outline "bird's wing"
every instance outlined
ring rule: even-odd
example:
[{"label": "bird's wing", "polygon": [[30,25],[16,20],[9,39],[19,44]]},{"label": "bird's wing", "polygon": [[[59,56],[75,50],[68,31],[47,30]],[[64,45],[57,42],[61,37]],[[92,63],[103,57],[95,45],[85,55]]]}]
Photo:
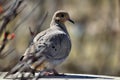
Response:
[{"label": "bird's wing", "polygon": [[[37,38],[37,40],[29,46],[29,48],[27,49],[25,54],[23,58],[20,63],[19,63],[8,73],[12,73],[11,74],[16,72],[17,71],[19,72],[20,67],[21,69],[21,65],[23,69],[22,69],[24,72],[24,65],[33,65],[34,63],[34,68],[38,67],[37,66],[42,64],[44,60],[45,61],[47,59],[55,59],[59,58],[58,59],[63,57],[67,55],[63,55],[59,53],[60,51],[61,45],[64,45],[60,43],[62,43],[62,41],[66,41],[66,34],[62,32],[60,32],[58,31],[57,33],[53,31],[50,32],[46,33],[44,36]],[[38,36],[41,34],[36,35]],[[26,67],[25,68],[26,70]]]},{"label": "bird's wing", "polygon": [[[11,74],[13,74],[17,72],[22,72],[26,70],[27,68],[29,72],[29,68],[30,68],[28,64],[31,59],[34,60],[35,58],[34,59],[34,54],[37,52],[35,46],[36,48],[37,41],[41,36],[42,38],[42,35],[46,33],[46,30],[40,33],[35,37],[33,42],[35,42],[30,44],[30,45],[26,50],[24,55],[20,58],[20,62],[17,62],[19,63],[15,65],[5,76],[6,77]],[[41,50],[42,52],[42,49]],[[28,63],[27,64],[27,62],[28,62]]]},{"label": "bird's wing", "polygon": [[26,56],[31,58],[36,51],[36,45],[39,39],[45,35],[46,35],[46,32],[50,29],[46,29],[48,30],[45,30],[36,35],[36,36],[33,41],[32,43],[31,41],[31,43],[27,49],[26,50],[22,57],[21,56],[20,61],[23,61],[23,58],[25,62],[25,58]]},{"label": "bird's wing", "polygon": [[27,61],[27,63],[31,65],[32,64],[35,62],[37,62],[39,64],[46,59],[58,59],[65,58],[67,55],[63,53],[67,52],[65,53],[69,53],[69,51],[68,49],[68,52],[64,51],[64,50],[67,48],[63,46],[69,44],[69,41],[67,41],[68,39],[67,34],[65,32],[57,30],[49,30],[51,31],[47,31],[42,37],[41,34],[41,33],[37,35],[37,38],[34,38],[38,40],[34,40],[33,44],[31,45],[30,45],[29,49],[28,49],[26,54],[28,55],[24,55],[23,61]]},{"label": "bird's wing", "polygon": [[[36,61],[33,62],[31,66],[33,69],[34,67],[34,69],[39,67],[39,70],[43,69],[45,67],[45,63],[48,63],[45,61],[51,61],[64,59],[68,56],[69,51],[67,48],[68,51],[68,52],[67,52],[64,50],[66,47],[63,46],[67,44],[68,44],[69,41],[67,41],[68,39],[67,35],[63,32],[58,32],[60,31],[56,32],[57,31],[53,32],[55,31],[52,32],[48,34],[46,33],[47,34],[42,37],[38,39],[36,46],[37,49],[38,47],[37,51],[38,52],[34,54],[35,58]],[[63,53],[67,53],[68,54],[65,54]]]}]

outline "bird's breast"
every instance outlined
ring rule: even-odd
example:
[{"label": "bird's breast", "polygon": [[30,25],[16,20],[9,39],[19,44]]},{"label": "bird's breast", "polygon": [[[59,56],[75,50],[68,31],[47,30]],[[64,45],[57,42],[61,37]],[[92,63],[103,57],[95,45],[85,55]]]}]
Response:
[{"label": "bird's breast", "polygon": [[69,55],[71,48],[71,42],[69,36],[65,35],[67,36],[57,38],[53,43],[51,46],[50,50],[50,54],[52,58],[52,59],[61,60],[59,59],[64,59]]}]

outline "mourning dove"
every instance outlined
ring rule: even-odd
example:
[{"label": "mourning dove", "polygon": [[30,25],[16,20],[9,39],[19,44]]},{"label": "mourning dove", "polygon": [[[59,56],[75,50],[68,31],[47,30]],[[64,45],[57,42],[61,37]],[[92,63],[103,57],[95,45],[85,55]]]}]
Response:
[{"label": "mourning dove", "polygon": [[[9,74],[16,73],[14,72],[21,71],[19,72],[25,71],[27,65],[31,69],[37,71],[45,71],[54,70],[55,67],[63,62],[68,56],[70,52],[71,48],[71,42],[70,37],[66,28],[65,23],[66,21],[70,21],[70,22],[74,23],[70,18],[69,14],[66,11],[60,10],[56,12],[55,13],[52,19],[50,26],[51,27],[43,31],[38,34],[37,35],[33,40],[33,41],[30,46],[29,46],[25,52],[25,53],[21,59],[20,63],[16,64],[18,65],[10,71]],[[22,70],[19,70],[17,69],[22,68]],[[28,67],[27,68],[28,70]]]}]

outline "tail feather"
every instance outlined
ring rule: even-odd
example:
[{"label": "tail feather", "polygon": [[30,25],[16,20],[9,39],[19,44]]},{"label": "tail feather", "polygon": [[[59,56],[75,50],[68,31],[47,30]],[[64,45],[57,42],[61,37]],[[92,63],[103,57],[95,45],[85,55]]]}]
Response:
[{"label": "tail feather", "polygon": [[16,66],[11,69],[4,77],[5,78],[11,74],[14,74],[18,72],[22,72],[26,71],[29,67],[25,62],[19,62]]}]

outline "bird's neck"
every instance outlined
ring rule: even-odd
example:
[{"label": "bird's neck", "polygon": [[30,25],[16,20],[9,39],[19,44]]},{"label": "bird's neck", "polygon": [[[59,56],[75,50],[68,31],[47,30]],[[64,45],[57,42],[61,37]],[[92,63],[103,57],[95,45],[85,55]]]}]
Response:
[{"label": "bird's neck", "polygon": [[66,27],[64,23],[59,21],[52,21],[50,27],[52,28],[53,27],[57,27],[61,29],[67,33],[68,33]]}]

